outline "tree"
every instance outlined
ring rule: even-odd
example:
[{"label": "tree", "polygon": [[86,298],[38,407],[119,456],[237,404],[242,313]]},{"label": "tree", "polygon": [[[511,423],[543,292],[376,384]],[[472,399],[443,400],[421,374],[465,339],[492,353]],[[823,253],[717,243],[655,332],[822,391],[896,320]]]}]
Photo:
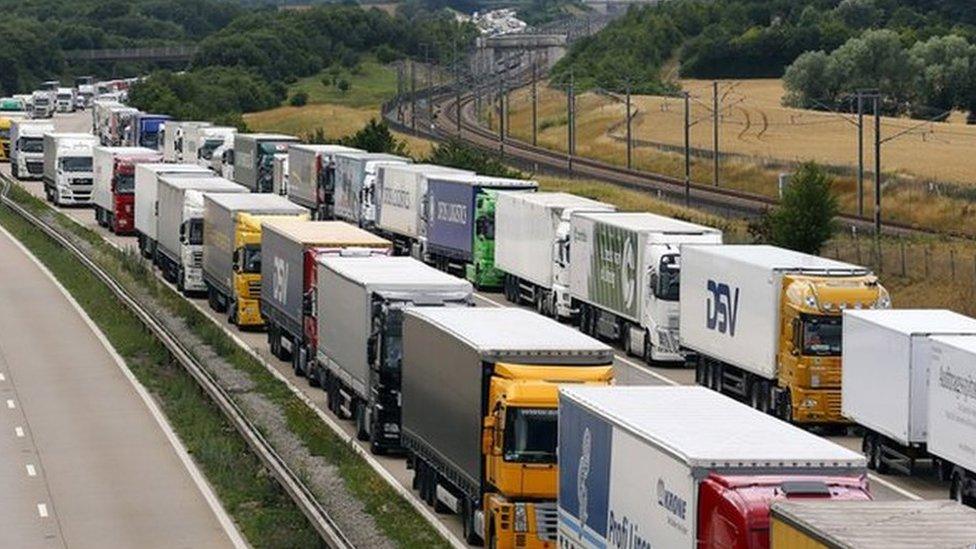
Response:
[{"label": "tree", "polygon": [[345,79],[340,79],[337,84],[337,88],[343,95],[352,87],[349,81]]},{"label": "tree", "polygon": [[804,108],[817,108],[819,104],[830,104],[836,100],[839,86],[839,76],[836,65],[830,56],[821,50],[802,54],[788,67],[784,76],[784,86],[788,93],[784,97],[784,103],[789,106]]},{"label": "tree", "polygon": [[976,48],[963,38],[955,35],[933,37],[924,42],[917,42],[911,49],[909,53],[915,69],[915,110],[918,115],[930,117],[937,113],[932,111],[948,111],[955,108],[972,109],[976,104],[970,103],[970,98],[976,91]]},{"label": "tree", "polygon": [[304,91],[299,91],[292,95],[289,101],[289,105],[296,107],[301,107],[306,105],[308,101],[308,93]]},{"label": "tree", "polygon": [[378,121],[374,118],[363,128],[354,134],[341,139],[339,144],[365,150],[369,152],[381,152],[406,156],[406,144],[394,136],[385,121]]},{"label": "tree", "polygon": [[768,226],[771,244],[811,254],[818,254],[835,230],[834,219],[838,212],[838,201],[831,188],[832,180],[822,167],[812,162],[808,162],[801,165],[792,176],[784,192],[781,202],[770,214]]},{"label": "tree", "polygon": [[470,170],[482,175],[515,178],[524,178],[523,174],[503,164],[496,155],[487,152],[452,138],[445,143],[435,146],[424,162],[434,164]]}]

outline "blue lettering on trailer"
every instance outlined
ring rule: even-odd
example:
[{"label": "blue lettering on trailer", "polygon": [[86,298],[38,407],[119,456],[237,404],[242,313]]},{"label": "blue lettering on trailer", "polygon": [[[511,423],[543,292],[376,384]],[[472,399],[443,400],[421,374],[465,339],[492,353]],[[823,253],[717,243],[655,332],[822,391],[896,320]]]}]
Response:
[{"label": "blue lettering on trailer", "polygon": [[735,335],[740,292],[739,288],[732,289],[728,284],[707,280],[707,286],[708,296],[706,305],[707,309],[706,323],[708,329],[734,337]]}]

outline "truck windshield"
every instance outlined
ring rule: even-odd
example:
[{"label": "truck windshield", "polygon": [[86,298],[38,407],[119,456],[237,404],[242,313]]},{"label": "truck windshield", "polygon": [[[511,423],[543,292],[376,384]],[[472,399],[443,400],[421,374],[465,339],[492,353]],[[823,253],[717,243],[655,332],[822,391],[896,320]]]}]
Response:
[{"label": "truck windshield", "polygon": [[141,138],[141,146],[154,150],[158,149],[159,135],[158,131],[146,131]]},{"label": "truck windshield", "polygon": [[535,463],[556,463],[557,425],[557,409],[529,408],[521,408],[509,407],[506,413],[504,440],[504,460],[510,462]]},{"label": "truck windshield", "polygon": [[43,153],[43,140],[40,138],[30,138],[26,137],[24,138],[20,138],[19,143],[19,150],[23,152],[34,153]]},{"label": "truck windshield", "polygon": [[670,301],[678,301],[680,285],[679,287],[680,273],[679,258],[678,254],[669,254],[662,257],[660,261],[656,287],[654,289],[655,296],[659,299]]},{"label": "truck windshield", "polygon": [[213,139],[205,141],[198,151],[200,158],[207,160],[211,160],[215,149],[223,144],[223,141],[218,139]]},{"label": "truck windshield", "polygon": [[495,222],[493,214],[483,214],[476,221],[476,233],[478,237],[487,240],[494,240],[495,236]]},{"label": "truck windshield", "polygon": [[190,245],[203,245],[203,219],[199,218],[194,218],[189,221],[188,226],[188,241]]},{"label": "truck windshield", "polygon": [[260,245],[248,245],[244,247],[243,264],[243,273],[261,273],[261,250]]},{"label": "truck windshield", "polygon": [[91,172],[93,164],[92,157],[63,157],[61,160],[61,167],[64,172]]},{"label": "truck windshield", "polygon": [[10,134],[10,130],[7,128],[0,128],[0,139],[5,139],[3,140],[9,139]]},{"label": "truck windshield", "polygon": [[805,315],[802,319],[803,355],[824,356],[840,356],[842,347],[842,321],[840,316],[815,316]]},{"label": "truck windshield", "polygon": [[129,194],[134,193],[134,174],[116,174],[114,182],[115,183],[114,192],[121,194]]},{"label": "truck windshield", "polygon": [[393,308],[388,311],[384,333],[383,348],[382,350],[384,362],[380,365],[393,370],[400,370],[402,359],[402,331],[403,313],[401,309],[397,308]]}]

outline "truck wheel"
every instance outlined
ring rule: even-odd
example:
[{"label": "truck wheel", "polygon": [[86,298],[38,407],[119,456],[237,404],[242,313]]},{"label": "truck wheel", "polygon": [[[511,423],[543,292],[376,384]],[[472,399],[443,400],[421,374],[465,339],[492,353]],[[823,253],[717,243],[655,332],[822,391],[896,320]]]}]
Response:
[{"label": "truck wheel", "polygon": [[779,405],[777,408],[779,418],[784,421],[791,423],[793,422],[793,411],[791,393],[787,388],[781,395]]},{"label": "truck wheel", "polygon": [[484,543],[480,536],[476,533],[475,526],[475,519],[476,511],[474,503],[466,497],[462,501],[462,510],[463,540],[469,545],[476,546],[480,546]]},{"label": "truck wheel", "polygon": [[874,433],[869,432],[865,432],[862,441],[862,452],[867,460],[867,465],[868,469],[873,470],[877,468],[874,460],[876,442]]},{"label": "truck wheel", "polygon": [[874,461],[875,469],[880,474],[886,474],[889,470],[888,464],[885,460],[884,450],[885,446],[884,440],[880,435],[876,437],[876,441],[874,445],[874,452],[872,456],[869,460]]},{"label": "truck wheel", "polygon": [[11,174],[14,179],[19,179],[18,167],[16,162],[12,162],[11,165]]},{"label": "truck wheel", "polygon": [[953,500],[964,505],[963,486],[962,475],[959,471],[955,471],[952,475],[950,483],[949,495],[949,499]]},{"label": "truck wheel", "polygon": [[185,275],[184,270],[182,267],[177,270],[176,286],[177,290],[181,293],[185,295],[187,293],[186,288],[184,282],[184,277]]},{"label": "truck wheel", "polygon": [[237,306],[235,300],[228,300],[227,306],[228,316],[228,322],[232,325],[237,325],[237,316],[236,314],[237,310]]},{"label": "truck wheel", "polygon": [[356,398],[354,405],[354,416],[356,424],[356,435],[358,440],[363,441],[369,440],[369,433],[366,424],[366,412],[364,403],[360,400]]}]

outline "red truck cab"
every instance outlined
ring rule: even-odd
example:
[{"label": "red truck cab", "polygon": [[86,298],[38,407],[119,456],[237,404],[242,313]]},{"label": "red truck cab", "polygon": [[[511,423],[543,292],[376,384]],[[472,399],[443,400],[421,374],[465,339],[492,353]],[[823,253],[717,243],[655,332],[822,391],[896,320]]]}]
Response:
[{"label": "red truck cab", "polygon": [[698,540],[697,547],[701,549],[769,549],[770,507],[772,502],[780,500],[821,499],[842,500],[872,500],[865,477],[772,476],[734,475],[723,475],[712,473],[699,484]]},{"label": "red truck cab", "polygon": [[113,211],[111,217],[112,221],[110,228],[116,235],[127,235],[134,234],[134,183],[135,163],[132,159],[117,158],[114,164],[111,190]]}]

